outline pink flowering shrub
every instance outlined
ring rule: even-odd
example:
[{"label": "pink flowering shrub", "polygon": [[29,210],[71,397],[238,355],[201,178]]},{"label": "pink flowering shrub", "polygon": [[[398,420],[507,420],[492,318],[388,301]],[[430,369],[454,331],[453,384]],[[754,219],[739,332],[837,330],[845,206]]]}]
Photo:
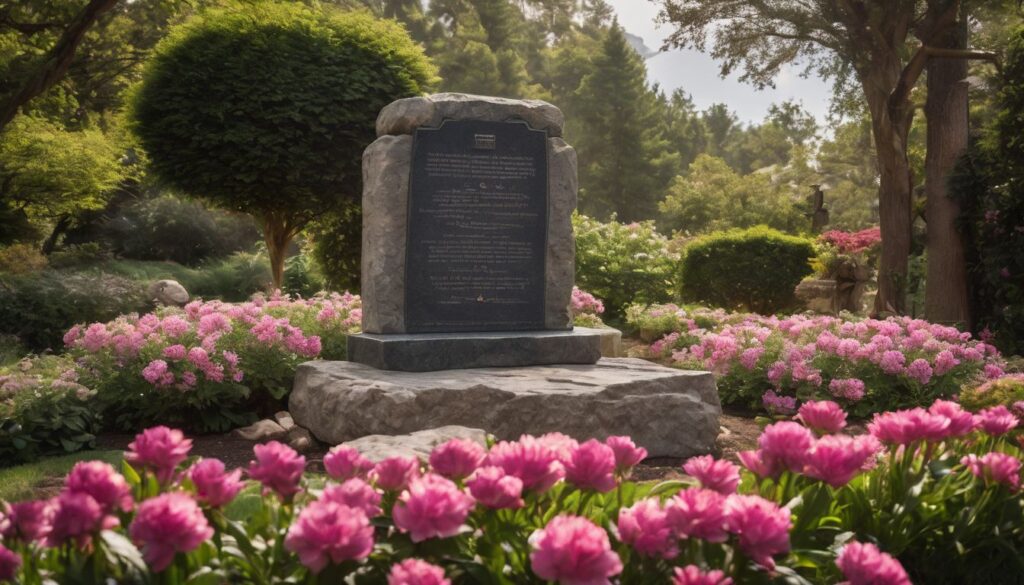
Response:
[{"label": "pink flowering shrub", "polygon": [[593,295],[574,286],[572,291],[571,302],[571,309],[575,326],[588,327],[600,327],[604,325],[600,315],[604,313],[605,309],[602,301]]},{"label": "pink flowering shrub", "polygon": [[833,230],[825,232],[819,237],[820,241],[835,246],[841,253],[856,253],[865,251],[876,246],[881,243],[881,232],[879,227],[873,227],[854,232],[846,232],[838,230]]},{"label": "pink flowering shrub", "polygon": [[201,431],[222,431],[252,421],[254,403],[282,399],[290,390],[297,364],[314,358],[343,359],[345,351],[345,334],[358,330],[361,318],[360,299],[356,295],[331,293],[304,299],[256,295],[250,302],[236,303],[193,301],[182,309],[164,308],[145,315],[126,315],[108,323],[76,325],[64,337],[65,345],[78,362],[82,383],[97,390],[96,402],[110,426],[130,431],[149,424],[166,423]]}]

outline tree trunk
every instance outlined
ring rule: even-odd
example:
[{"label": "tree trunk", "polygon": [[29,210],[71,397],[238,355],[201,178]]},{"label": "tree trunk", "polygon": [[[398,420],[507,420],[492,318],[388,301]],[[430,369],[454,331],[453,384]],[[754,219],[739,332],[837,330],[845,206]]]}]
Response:
[{"label": "tree trunk", "polygon": [[[948,178],[958,159],[968,146],[968,60],[933,58],[928,61],[927,72],[928,95],[925,110],[928,121],[926,167],[927,270],[925,312],[929,320],[951,325],[971,326],[965,253],[963,240],[955,225],[960,213],[960,205],[948,194]],[[961,49],[966,47],[966,26],[958,26],[942,37],[937,45],[943,48]]]},{"label": "tree trunk", "polygon": [[61,216],[57,221],[51,233],[44,242],[41,248],[41,253],[44,255],[49,256],[54,250],[61,235],[63,235],[71,225],[71,218],[68,216]]},{"label": "tree trunk", "polygon": [[289,224],[287,220],[272,214],[267,214],[264,218],[264,239],[267,246],[270,259],[272,279],[275,290],[282,289],[284,266],[288,247],[295,234],[295,230]]}]

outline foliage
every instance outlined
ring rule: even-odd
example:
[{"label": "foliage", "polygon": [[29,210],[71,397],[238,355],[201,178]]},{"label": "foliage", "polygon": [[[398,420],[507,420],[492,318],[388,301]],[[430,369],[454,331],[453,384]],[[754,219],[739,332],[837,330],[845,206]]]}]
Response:
[{"label": "foliage", "polygon": [[58,269],[81,268],[94,265],[110,259],[110,254],[97,243],[91,243],[67,245],[51,253],[48,258],[49,266]]},{"label": "foliage", "polygon": [[648,305],[642,304],[634,304],[627,307],[625,313],[625,318],[628,325],[636,331],[642,341],[650,343],[671,333],[681,331],[687,318],[687,312],[677,305],[672,303]]},{"label": "foliage", "polygon": [[764,226],[758,226],[747,229],[713,233],[691,242],[686,249],[681,265],[681,296],[685,301],[703,303],[730,309],[742,308],[766,314],[787,310],[795,305],[794,289],[800,281],[812,272],[809,262],[815,255],[812,241],[800,237],[787,235]]},{"label": "foliage", "polygon": [[48,265],[48,260],[34,245],[26,243],[18,243],[0,248],[0,273],[15,274],[22,274],[36,272],[45,269]]},{"label": "foliage", "polygon": [[1001,405],[1010,409],[1019,416],[1024,416],[1024,374],[1008,374],[1001,377],[989,380],[982,384],[965,387],[958,397],[959,402],[966,408],[972,411],[979,411],[984,409]]},{"label": "foliage", "polygon": [[186,426],[200,432],[223,431],[251,422],[257,408],[280,401],[289,393],[297,364],[313,358],[342,359],[345,355],[345,335],[357,329],[360,321],[359,298],[351,295],[324,294],[305,300],[285,296],[257,297],[243,304],[193,301],[183,309],[164,308],[142,316],[128,315],[109,322],[74,326],[63,338],[70,352],[79,360],[83,382],[97,391],[95,402],[111,428],[131,430],[147,424],[166,423]]},{"label": "foliage", "polygon": [[342,209],[329,213],[314,221],[306,231],[307,238],[311,241],[312,247],[305,252],[310,254],[324,280],[325,288],[332,290],[359,290],[361,273],[361,243],[362,218],[360,206],[348,205]]},{"label": "foliage", "polygon": [[609,317],[620,318],[626,306],[634,302],[663,302],[669,299],[677,256],[668,251],[668,240],[657,232],[653,222],[623,224],[613,220],[605,223],[577,214],[573,219],[576,242],[576,284],[603,300]]},{"label": "foliage", "polygon": [[832,230],[824,233],[816,240],[816,257],[813,263],[814,270],[817,276],[824,279],[865,280],[870,277],[877,262],[877,255],[881,238],[879,229],[875,227],[855,232],[847,232]]},{"label": "foliage", "polygon": [[600,316],[604,311],[604,306],[602,302],[591,294],[574,286],[571,298],[571,308],[573,317],[574,325],[582,327],[603,327],[604,324]]}]

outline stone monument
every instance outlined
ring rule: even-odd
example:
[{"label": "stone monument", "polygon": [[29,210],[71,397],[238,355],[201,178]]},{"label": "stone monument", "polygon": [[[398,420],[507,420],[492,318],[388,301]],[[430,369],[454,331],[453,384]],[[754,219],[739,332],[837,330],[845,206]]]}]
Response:
[{"label": "stone monument", "polygon": [[450,94],[403,99],[386,106],[377,120],[378,139],[365,150],[363,161],[362,333],[348,337],[348,362],[310,362],[299,367],[290,401],[292,416],[321,440],[333,444],[368,435],[399,435],[452,424],[479,427],[504,440],[559,430],[580,439],[629,434],[653,456],[686,456],[711,450],[718,431],[719,400],[711,373],[681,371],[631,359],[601,359],[601,334],[596,330],[573,327],[570,305],[574,276],[574,241],[571,220],[577,197],[576,152],[562,139],[563,115],[548,102]]}]

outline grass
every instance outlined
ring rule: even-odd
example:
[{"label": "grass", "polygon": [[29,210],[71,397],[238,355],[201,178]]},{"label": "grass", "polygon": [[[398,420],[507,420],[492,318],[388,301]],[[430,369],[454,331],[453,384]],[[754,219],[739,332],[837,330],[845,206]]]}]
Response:
[{"label": "grass", "polygon": [[85,460],[101,460],[118,466],[123,458],[123,452],[116,450],[99,450],[95,451],[84,451],[67,455],[46,458],[33,463],[0,469],[0,501],[18,501],[49,496],[56,492],[64,477],[77,462]]}]

